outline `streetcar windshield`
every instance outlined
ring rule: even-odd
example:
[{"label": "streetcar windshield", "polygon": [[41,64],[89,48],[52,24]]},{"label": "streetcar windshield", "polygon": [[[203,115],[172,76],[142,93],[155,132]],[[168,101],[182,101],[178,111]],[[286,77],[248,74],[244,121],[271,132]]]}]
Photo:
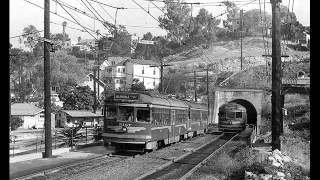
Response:
[{"label": "streetcar windshield", "polygon": [[107,106],[106,109],[106,118],[109,119],[115,119],[117,115],[116,110],[116,106]]}]

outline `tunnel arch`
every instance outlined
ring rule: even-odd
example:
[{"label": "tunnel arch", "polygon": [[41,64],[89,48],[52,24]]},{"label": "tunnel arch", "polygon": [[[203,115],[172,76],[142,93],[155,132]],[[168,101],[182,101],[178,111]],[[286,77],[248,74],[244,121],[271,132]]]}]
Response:
[{"label": "tunnel arch", "polygon": [[242,106],[246,109],[247,113],[247,124],[253,124],[257,125],[257,111],[253,104],[250,102],[246,100],[242,99],[237,99],[230,101],[225,104],[230,103],[234,103],[238,104]]}]

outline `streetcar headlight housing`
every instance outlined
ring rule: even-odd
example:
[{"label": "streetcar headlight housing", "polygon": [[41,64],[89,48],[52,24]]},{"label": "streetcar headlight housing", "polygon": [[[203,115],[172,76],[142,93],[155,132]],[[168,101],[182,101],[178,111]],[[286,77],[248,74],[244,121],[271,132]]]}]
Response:
[{"label": "streetcar headlight housing", "polygon": [[125,126],[124,128],[123,126],[122,131],[127,132],[127,128]]}]

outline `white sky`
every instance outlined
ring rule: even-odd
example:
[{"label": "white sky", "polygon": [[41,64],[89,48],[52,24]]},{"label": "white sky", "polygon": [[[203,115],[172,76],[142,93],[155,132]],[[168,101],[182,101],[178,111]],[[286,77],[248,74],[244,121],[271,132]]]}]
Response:
[{"label": "white sky", "polygon": [[[158,27],[158,22],[155,20],[132,1],[135,1],[145,8],[150,10],[150,14],[156,18],[162,15],[162,12],[151,3],[149,3],[145,0],[93,0],[118,7],[124,7],[133,8],[135,9],[118,10],[117,24],[128,25],[127,29],[130,34],[135,34],[140,37],[145,33],[150,32],[154,35],[165,35],[167,32]],[[10,0],[10,37],[22,34],[23,28],[33,24],[38,30],[43,30],[44,11],[41,9],[23,0]],[[310,0],[291,0],[290,11],[291,11],[292,2],[294,2],[293,10],[296,15],[299,22],[306,26],[310,26]],[[103,34],[105,34],[106,30],[101,23],[76,12],[70,9],[66,8],[81,24],[88,28],[98,30]],[[81,31],[68,28],[69,27],[80,29],[82,29],[80,26],[67,21],[66,33],[68,34],[72,41],[77,41],[77,37],[79,36],[83,39],[93,39],[93,37],[86,32],[81,32]],[[115,9],[102,5],[103,9],[96,3],[88,0],[91,4],[102,16],[106,20],[114,23]],[[206,8],[211,13],[216,16],[222,13],[226,10],[226,6],[215,6],[193,5],[193,17],[197,14],[200,8]],[[248,0],[231,0],[238,4],[239,7],[245,10],[255,9],[259,9],[259,0],[257,0],[251,4],[241,7],[241,5],[252,1]],[[72,19],[55,1],[50,1],[50,10],[67,18]],[[81,2],[81,0],[60,0],[88,13],[90,12]],[[50,33],[62,33],[62,25],[50,24]],[[61,24],[66,20],[51,13],[50,14],[50,20],[55,23]],[[19,44],[19,38],[10,38],[10,42],[16,47],[24,48],[23,44]],[[203,3],[220,2],[223,0],[186,0],[186,2],[198,2]],[[42,7],[44,6],[44,0],[27,0]],[[266,11],[271,13],[271,9],[270,0],[265,0],[266,4]],[[153,2],[159,7],[164,6],[164,3],[160,2]],[[288,6],[289,0],[282,0],[283,5]],[[262,9],[264,0],[260,0]],[[107,11],[113,18],[110,17],[105,11]],[[141,27],[128,27],[130,26],[143,26]]]}]

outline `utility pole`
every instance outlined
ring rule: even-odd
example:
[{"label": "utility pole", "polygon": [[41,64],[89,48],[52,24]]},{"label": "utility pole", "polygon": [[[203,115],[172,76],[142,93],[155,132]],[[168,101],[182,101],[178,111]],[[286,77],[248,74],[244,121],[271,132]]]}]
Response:
[{"label": "utility pole", "polygon": [[209,70],[208,64],[207,63],[206,76],[207,76],[206,79],[207,83],[206,81],[207,85],[207,98],[208,108],[207,123],[207,128],[209,124],[210,109],[210,105],[209,90],[209,72],[208,74]]},{"label": "utility pole", "polygon": [[[163,58],[161,57],[160,61],[161,65],[160,63],[160,82],[161,80],[160,84],[162,94],[164,91],[163,75],[163,67],[166,66],[171,66],[173,65],[165,64],[163,62]],[[159,66],[155,65],[151,65],[151,66],[148,67],[159,67]]]},{"label": "utility pole", "polygon": [[272,5],[272,150],[276,149],[281,150],[281,148],[280,135],[282,131],[281,128],[282,127],[281,122],[281,114],[282,109],[281,104],[282,99],[281,94],[281,52],[280,35],[281,37],[280,28],[280,6],[281,0],[270,0],[270,1]]},{"label": "utility pole", "polygon": [[[50,51],[49,53],[50,46],[49,42],[45,41],[44,42],[44,91],[45,119],[44,123],[45,129],[45,151],[43,159],[44,158],[48,158],[52,157],[52,146],[51,127],[51,100],[50,96],[51,92],[50,85]],[[44,3],[44,38],[46,39],[50,39],[50,13],[49,15],[50,7],[50,0],[45,0]]]},{"label": "utility pole", "polygon": [[195,98],[195,102],[197,102],[197,94],[196,89],[197,91],[196,82],[196,71],[194,71],[194,88]]},{"label": "utility pole", "polygon": [[93,82],[94,96],[94,102],[93,109],[93,113],[96,113],[97,104],[96,101],[97,101],[96,98],[96,84],[95,80],[96,76],[96,70],[94,65],[93,70]]},{"label": "utility pole", "polygon": [[240,10],[240,34],[241,48],[241,60],[240,58],[241,64],[241,72],[243,68],[243,62],[241,61],[243,61],[242,46],[242,38],[243,24],[243,10]]}]

